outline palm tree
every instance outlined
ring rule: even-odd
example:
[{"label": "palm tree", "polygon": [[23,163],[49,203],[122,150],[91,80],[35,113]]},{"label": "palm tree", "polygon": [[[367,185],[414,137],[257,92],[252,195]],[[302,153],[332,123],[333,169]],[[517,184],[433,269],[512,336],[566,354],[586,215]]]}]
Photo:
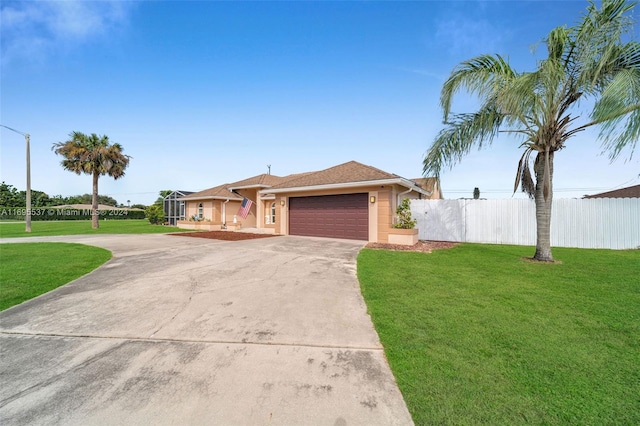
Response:
[{"label": "palm tree", "polygon": [[122,154],[123,148],[117,143],[111,144],[107,136],[99,136],[94,133],[90,135],[86,135],[80,132],[71,132],[69,141],[54,143],[52,149],[55,153],[64,157],[61,163],[64,169],[71,171],[79,175],[83,173],[92,175],[93,179],[92,206],[92,226],[95,230],[99,227],[98,206],[98,180],[101,175],[108,175],[116,179],[123,177],[131,157]]},{"label": "palm tree", "polygon": [[[474,147],[482,148],[490,144],[499,132],[511,132],[524,138],[521,146],[524,150],[517,168],[514,191],[520,186],[536,203],[537,242],[534,260],[553,261],[550,240],[550,226],[554,156],[572,136],[592,126],[599,126],[603,147],[613,162],[627,146],[631,155],[640,136],[640,43],[634,40],[622,42],[634,27],[629,13],[636,5],[622,0],[603,0],[599,10],[592,1],[580,22],[574,27],[561,26],[552,30],[544,40],[549,56],[538,63],[536,71],[520,73],[511,68],[507,60],[499,55],[483,55],[461,63],[454,69],[442,88],[440,101],[443,109],[445,127],[437,136],[424,159],[424,174],[438,176],[443,167],[451,167]],[[482,104],[476,113],[452,114],[451,107],[453,97],[461,88],[478,97]],[[593,105],[588,117],[579,122],[578,100],[585,100]],[[533,175],[530,170],[531,156],[534,152]]]}]

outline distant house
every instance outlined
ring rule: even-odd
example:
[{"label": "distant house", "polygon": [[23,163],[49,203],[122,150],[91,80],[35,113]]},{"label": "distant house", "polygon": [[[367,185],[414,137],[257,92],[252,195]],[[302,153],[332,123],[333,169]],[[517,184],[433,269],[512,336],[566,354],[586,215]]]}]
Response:
[{"label": "distant house", "polygon": [[[48,206],[47,209],[52,209],[75,210],[89,210],[93,209],[92,204],[65,204],[67,205]],[[98,211],[107,211],[111,210],[118,211],[142,211],[142,209],[133,208],[125,207],[119,207],[106,205],[102,204],[98,204]]]},{"label": "distant house", "polygon": [[[297,235],[365,240],[372,242],[388,242],[388,235],[393,226],[396,206],[405,198],[441,198],[439,185],[436,179],[407,179],[355,161],[351,161],[323,170],[290,175],[282,177],[268,174],[257,175],[237,182],[224,184],[178,198],[186,203],[186,217],[196,219],[178,222],[178,226],[184,228],[217,229],[258,228],[262,232],[284,235]],[[251,205],[245,218],[239,214],[242,201]]]},{"label": "distant house", "polygon": [[640,185],[632,186],[611,191],[601,193],[592,195],[586,195],[582,198],[588,199],[595,198],[640,198]]},{"label": "distant house", "polygon": [[420,187],[425,190],[431,193],[428,199],[443,199],[443,195],[441,189],[439,185],[439,179],[431,177],[429,178],[418,178],[410,179],[414,182]]},{"label": "distant house", "polygon": [[179,199],[185,196],[192,194],[192,191],[186,191],[176,190],[166,196],[163,202],[163,207],[165,218],[165,222],[172,226],[176,226],[179,220],[185,220],[185,202]]}]

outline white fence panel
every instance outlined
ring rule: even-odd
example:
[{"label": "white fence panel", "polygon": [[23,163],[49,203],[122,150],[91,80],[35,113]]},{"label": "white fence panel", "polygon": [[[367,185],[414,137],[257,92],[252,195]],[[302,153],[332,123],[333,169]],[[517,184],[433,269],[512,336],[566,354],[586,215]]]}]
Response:
[{"label": "white fence panel", "polygon": [[606,198],[598,199],[554,199],[552,209],[551,236],[552,245],[564,247],[626,249],[640,247],[640,199],[634,198],[611,199]]},{"label": "white fence panel", "polygon": [[535,210],[531,208],[533,201],[526,199],[517,199],[513,200],[459,200],[465,203],[467,234],[467,241],[471,242],[505,244],[535,245]]},{"label": "white fence panel", "polygon": [[[417,219],[420,239],[447,241],[526,245],[535,245],[536,239],[535,206],[534,200],[522,199],[511,199],[507,200],[412,200],[412,215]],[[624,199],[554,199],[552,208],[551,239],[552,246],[565,247],[627,249],[640,247],[640,199],[634,198]]]},{"label": "white fence panel", "polygon": [[425,240],[446,241],[461,242],[465,241],[464,209],[460,206],[459,200],[411,200],[411,209],[413,218],[417,219],[417,226],[419,230],[419,238]]}]

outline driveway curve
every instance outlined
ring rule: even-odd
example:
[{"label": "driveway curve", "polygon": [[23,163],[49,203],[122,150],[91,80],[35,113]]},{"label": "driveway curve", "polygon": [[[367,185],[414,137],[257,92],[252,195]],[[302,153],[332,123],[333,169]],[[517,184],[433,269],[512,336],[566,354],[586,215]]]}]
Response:
[{"label": "driveway curve", "polygon": [[0,366],[3,374],[0,389],[0,421],[3,425],[42,424],[168,424],[281,425],[404,425],[413,423],[392,375],[361,296],[354,263],[362,242],[289,236],[231,242],[166,235],[75,236],[4,239],[2,243],[49,241],[74,242],[107,248],[115,257],[93,272],[51,292],[0,313]]}]

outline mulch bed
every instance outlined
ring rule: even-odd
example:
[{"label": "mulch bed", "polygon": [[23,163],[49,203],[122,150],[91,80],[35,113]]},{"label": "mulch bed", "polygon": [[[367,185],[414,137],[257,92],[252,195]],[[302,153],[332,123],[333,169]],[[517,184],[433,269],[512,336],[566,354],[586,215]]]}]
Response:
[{"label": "mulch bed", "polygon": [[391,244],[381,243],[370,243],[366,245],[367,248],[378,249],[394,250],[401,251],[409,251],[430,253],[434,250],[445,249],[449,249],[455,247],[460,243],[451,242],[437,241],[419,241],[415,245],[411,246]]},{"label": "mulch bed", "polygon": [[[172,233],[167,235],[182,236],[230,241],[237,241],[250,239],[269,238],[279,236],[272,234],[259,234],[242,232],[222,231],[204,231],[202,232]],[[448,249],[456,246],[460,243],[437,241],[419,241],[416,245],[410,246],[381,243],[370,243],[366,245],[367,248],[406,251],[424,252],[429,253],[434,250],[443,249]]]},{"label": "mulch bed", "polygon": [[172,233],[168,235],[183,236],[201,238],[221,240],[232,241],[237,241],[251,239],[268,238],[278,236],[273,234],[261,234],[241,232],[223,231],[206,231],[204,232]]}]

